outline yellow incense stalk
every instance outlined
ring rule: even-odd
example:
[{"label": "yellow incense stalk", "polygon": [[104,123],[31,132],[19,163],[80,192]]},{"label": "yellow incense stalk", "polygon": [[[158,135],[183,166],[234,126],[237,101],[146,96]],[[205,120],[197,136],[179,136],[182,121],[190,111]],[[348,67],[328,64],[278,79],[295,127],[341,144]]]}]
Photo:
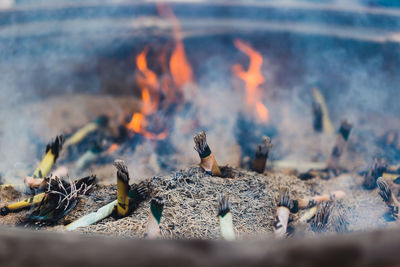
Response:
[{"label": "yellow incense stalk", "polygon": [[314,88],[313,91],[313,97],[316,103],[318,103],[321,109],[322,113],[322,117],[323,131],[324,133],[332,135],[334,132],[334,128],[330,118],[328,110],[325,99],[321,92],[316,88]]},{"label": "yellow incense stalk", "polygon": [[129,196],[128,195],[130,187],[129,186],[129,174],[128,169],[124,161],[122,160],[115,160],[114,165],[117,169],[117,201],[118,199],[117,206],[117,213],[119,217],[124,217],[128,215],[130,210],[129,200]]},{"label": "yellow incense stalk", "polygon": [[101,116],[92,122],[87,124],[78,130],[71,136],[67,139],[64,145],[66,147],[80,143],[87,135],[95,131],[99,128],[105,126],[108,122],[108,118],[105,116]]},{"label": "yellow incense stalk", "polygon": [[215,176],[221,176],[221,172],[216,160],[209,147],[206,140],[206,134],[204,130],[203,132],[199,133],[194,136],[194,140],[195,146],[194,148],[198,153],[201,159],[200,166],[208,173]]},{"label": "yellow incense stalk", "polygon": [[1,208],[0,213],[0,215],[6,215],[10,212],[22,210],[22,209],[36,205],[41,203],[43,200],[45,196],[45,193],[40,193],[42,194],[38,194],[30,198],[22,200],[21,201],[9,204]]},{"label": "yellow incense stalk", "polygon": [[56,161],[62,148],[64,140],[64,137],[61,135],[56,137],[55,141],[47,145],[46,149],[46,153],[44,157],[34,172],[32,176],[35,178],[45,178],[49,173],[52,167]]}]

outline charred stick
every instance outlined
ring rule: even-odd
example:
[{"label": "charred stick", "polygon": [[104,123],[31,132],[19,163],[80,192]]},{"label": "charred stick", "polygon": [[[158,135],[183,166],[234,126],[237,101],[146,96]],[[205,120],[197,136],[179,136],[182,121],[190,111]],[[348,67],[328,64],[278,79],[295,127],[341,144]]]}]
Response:
[{"label": "charred stick", "polygon": [[68,182],[58,178],[51,178],[47,180],[48,188],[42,201],[29,215],[27,222],[55,223],[69,213],[77,204],[81,195],[86,195],[90,193],[96,180],[96,176],[89,176],[80,179],[74,182],[70,181]]},{"label": "charred stick", "polygon": [[383,200],[389,208],[390,215],[396,220],[400,219],[399,218],[399,212],[400,204],[393,193],[386,181],[381,177],[377,179],[377,184],[379,188],[379,194],[382,198]]},{"label": "charred stick", "polygon": [[259,173],[263,173],[265,169],[266,165],[269,155],[270,150],[273,146],[269,137],[265,136],[264,136],[262,140],[262,143],[258,145],[253,164],[253,170]]},{"label": "charred stick", "polygon": [[339,162],[342,155],[346,147],[347,141],[351,131],[352,127],[352,125],[346,121],[342,121],[341,126],[339,130],[335,145],[333,149],[326,168],[336,173],[339,168]]},{"label": "charred stick", "polygon": [[41,204],[50,194],[54,194],[61,195],[55,192],[59,192],[63,195],[69,195],[72,187],[80,190],[83,189],[87,189],[93,184],[95,180],[95,176],[90,176],[78,180],[70,184],[63,183],[60,179],[56,178],[55,179],[51,178],[46,178],[45,181],[47,188],[46,192],[41,193],[34,196],[30,198],[13,203],[7,205],[1,208],[0,215],[6,215],[11,212],[15,212]]},{"label": "charred stick", "polygon": [[206,172],[212,175],[217,176],[221,176],[221,172],[219,167],[212,152],[207,143],[205,130],[204,132],[199,133],[194,136],[194,141],[195,145],[194,148],[198,153],[201,160],[200,165]]}]

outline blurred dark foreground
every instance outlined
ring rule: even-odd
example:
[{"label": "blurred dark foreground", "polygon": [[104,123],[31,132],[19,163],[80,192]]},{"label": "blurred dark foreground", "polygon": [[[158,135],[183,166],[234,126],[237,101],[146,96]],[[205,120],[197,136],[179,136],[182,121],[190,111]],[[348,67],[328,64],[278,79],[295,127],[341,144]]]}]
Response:
[{"label": "blurred dark foreground", "polygon": [[109,266],[249,266],[312,266],[318,265],[325,266],[388,266],[400,264],[399,250],[400,246],[400,229],[390,229],[361,233],[357,233],[335,236],[298,239],[230,242],[198,240],[144,240],[120,239],[97,236],[86,236],[68,233],[56,233],[16,229],[0,228],[0,267],[17,266],[45,267],[50,266],[94,266],[98,267]]}]

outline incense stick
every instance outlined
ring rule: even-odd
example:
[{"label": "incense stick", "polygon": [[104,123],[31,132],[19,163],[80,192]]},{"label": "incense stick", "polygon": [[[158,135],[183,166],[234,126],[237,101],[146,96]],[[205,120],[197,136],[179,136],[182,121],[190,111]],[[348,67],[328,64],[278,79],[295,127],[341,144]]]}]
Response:
[{"label": "incense stick", "polygon": [[52,167],[56,161],[63,146],[64,141],[64,137],[65,136],[61,135],[56,137],[54,141],[47,145],[46,149],[46,153],[44,157],[34,172],[32,176],[35,178],[45,178],[49,173]]},{"label": "incense stick", "polygon": [[351,131],[352,127],[350,123],[346,121],[342,121],[338,134],[335,145],[333,149],[326,168],[334,172],[334,174],[337,174],[337,170],[339,169],[339,162],[342,155],[346,147],[347,141]]},{"label": "incense stick", "polygon": [[86,215],[73,222],[65,227],[66,230],[71,231],[78,229],[76,228],[86,227],[98,222],[110,216],[113,212],[117,204],[117,200],[114,201],[100,208],[96,211]]},{"label": "incense stick", "polygon": [[386,169],[387,165],[385,160],[383,159],[374,158],[374,159],[366,174],[364,176],[363,188],[370,190],[373,189],[377,187],[376,180],[380,177],[382,176]]},{"label": "incense stick", "polygon": [[233,227],[232,217],[232,213],[230,211],[230,205],[228,197],[224,195],[222,195],[219,200],[218,205],[218,216],[220,227],[220,233],[222,238],[228,241],[231,241],[236,239],[235,233]]},{"label": "incense stick", "polygon": [[101,127],[105,127],[108,123],[108,117],[104,115],[100,116],[94,121],[87,124],[78,130],[72,135],[68,138],[66,140],[64,146],[67,147],[78,144],[79,143],[87,136]]},{"label": "incense stick", "polygon": [[162,214],[164,207],[164,202],[162,198],[160,197],[155,197],[151,199],[150,207],[150,211],[147,225],[145,235],[144,237],[149,239],[153,239],[160,238],[161,236],[160,226],[159,225],[161,220]]},{"label": "incense stick", "polygon": [[265,169],[269,154],[270,150],[273,146],[269,137],[265,136],[264,136],[262,140],[262,143],[258,145],[255,157],[253,164],[253,170],[259,173],[263,173]]},{"label": "incense stick", "polygon": [[318,206],[318,210],[312,222],[311,223],[311,229],[315,232],[321,232],[325,230],[328,223],[328,221],[332,211],[332,203],[333,202],[330,201],[322,203]]},{"label": "incense stick", "polygon": [[286,236],[287,232],[287,227],[289,219],[290,211],[293,205],[293,203],[290,198],[290,193],[289,189],[285,188],[284,189],[280,191],[278,202],[278,206],[276,211],[275,222],[274,220],[275,236],[278,238],[282,238]]},{"label": "incense stick", "polygon": [[322,128],[324,133],[332,135],[334,132],[334,128],[330,118],[328,110],[325,99],[321,92],[316,88],[314,88],[313,91],[313,97],[316,104],[321,111],[322,121]]},{"label": "incense stick", "polygon": [[400,204],[387,183],[382,177],[381,177],[377,179],[377,184],[379,188],[379,194],[388,207],[389,209],[390,215],[396,220],[400,219],[399,218],[399,214]]},{"label": "incense stick", "polygon": [[195,135],[194,137],[194,141],[195,145],[194,148],[198,153],[201,160],[200,165],[203,169],[204,170],[208,173],[215,176],[221,176],[221,172],[219,167],[212,152],[207,143],[205,130]]},{"label": "incense stick", "polygon": [[122,160],[114,160],[114,165],[117,169],[117,198],[118,202],[117,207],[117,213],[119,217],[124,217],[128,214],[130,210],[129,203],[129,199],[128,195],[129,189],[129,174],[128,169],[124,161]]}]

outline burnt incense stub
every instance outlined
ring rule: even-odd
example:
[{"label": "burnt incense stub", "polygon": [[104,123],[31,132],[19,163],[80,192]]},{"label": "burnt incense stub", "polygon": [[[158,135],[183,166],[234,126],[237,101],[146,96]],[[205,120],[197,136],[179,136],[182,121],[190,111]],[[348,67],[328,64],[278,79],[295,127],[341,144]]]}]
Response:
[{"label": "burnt incense stub", "polygon": [[382,158],[383,159],[374,158],[374,159],[368,170],[368,172],[364,174],[364,178],[363,187],[366,189],[370,190],[376,188],[377,186],[376,180],[383,175],[383,174],[386,170],[387,166],[386,160]]},{"label": "burnt incense stub", "polygon": [[117,169],[117,177],[123,181],[127,183],[129,183],[129,172],[126,163],[122,160],[115,160],[113,164]]},{"label": "burnt incense stub", "polygon": [[321,203],[318,208],[318,210],[312,222],[311,223],[311,229],[315,232],[321,232],[325,230],[330,216],[333,208],[332,202],[328,200],[328,202]]},{"label": "burnt incense stub", "polygon": [[220,196],[218,204],[218,216],[224,217],[229,211],[230,213],[230,205],[228,196],[224,195]]},{"label": "burnt incense stub", "polygon": [[128,195],[129,189],[129,174],[128,169],[124,161],[122,160],[115,160],[114,165],[117,169],[117,197],[118,201],[117,206],[117,213],[119,217],[123,217],[128,215],[131,210],[130,205],[130,200]]},{"label": "burnt incense stub", "polygon": [[198,153],[201,160],[200,165],[203,169],[205,171],[209,174],[216,176],[221,176],[221,171],[216,161],[214,156],[211,151],[207,143],[205,130],[195,135],[194,137],[194,141],[195,145],[194,148]]},{"label": "burnt incense stub", "polygon": [[388,207],[389,209],[389,216],[395,220],[399,220],[399,216],[400,204],[390,188],[387,182],[381,177],[377,179],[377,184],[379,188],[379,194]]},{"label": "burnt incense stub", "polygon": [[275,235],[278,238],[282,238],[286,236],[287,234],[288,225],[290,213],[293,208],[293,202],[290,198],[290,190],[287,188],[283,188],[285,189],[280,190],[277,207],[276,213],[274,221]]},{"label": "burnt incense stub", "polygon": [[194,148],[198,153],[201,159],[209,156],[211,153],[211,151],[207,143],[205,130],[203,131],[194,136],[194,140],[195,146]]},{"label": "burnt incense stub", "polygon": [[56,160],[59,156],[59,154],[63,146],[65,139],[63,135],[60,135],[56,137],[55,140],[46,146],[46,153],[51,150],[51,151],[54,156],[54,160]]},{"label": "burnt incense stub", "polygon": [[269,155],[270,150],[273,146],[269,137],[265,136],[264,136],[262,140],[262,143],[257,146],[257,148],[253,164],[253,170],[259,173],[263,173],[265,169]]},{"label": "burnt incense stub", "polygon": [[158,223],[159,225],[161,218],[164,206],[164,200],[160,197],[153,197],[151,200],[150,209],[151,207],[151,212]]},{"label": "burnt incense stub", "polygon": [[48,224],[53,224],[68,214],[77,205],[80,196],[89,194],[91,192],[96,181],[96,176],[89,176],[77,180],[73,182],[64,180],[57,178],[50,178],[46,179],[48,186],[43,199],[37,207],[30,212],[27,218],[23,223],[29,224],[33,223]]},{"label": "burnt incense stub", "polygon": [[313,114],[313,128],[315,132],[320,133],[323,131],[323,114],[322,109],[320,104],[316,102],[313,102],[312,106]]},{"label": "burnt incense stub", "polygon": [[377,184],[379,188],[379,194],[382,198],[384,202],[388,203],[392,202],[392,194],[391,189],[390,189],[388,184],[387,183],[384,179],[380,177],[381,178],[377,179]]},{"label": "burnt incense stub", "polygon": [[344,120],[341,124],[337,137],[335,145],[332,150],[332,152],[328,162],[327,169],[331,171],[335,174],[338,172],[340,159],[346,147],[347,141],[349,137],[352,127],[352,126],[348,121]]}]

